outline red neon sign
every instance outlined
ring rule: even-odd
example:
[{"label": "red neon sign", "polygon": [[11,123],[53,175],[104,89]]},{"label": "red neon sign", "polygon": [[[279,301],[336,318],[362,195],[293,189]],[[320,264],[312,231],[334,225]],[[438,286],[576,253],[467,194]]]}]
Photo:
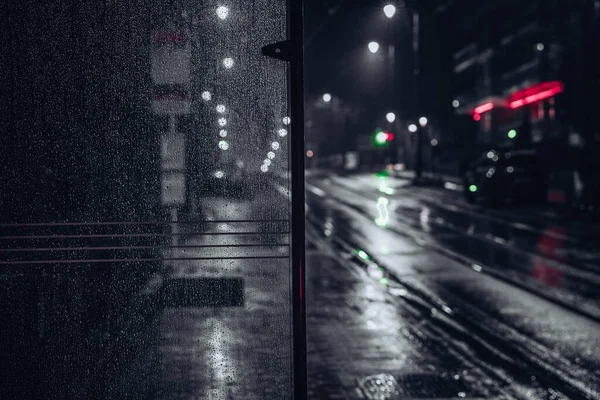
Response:
[{"label": "red neon sign", "polygon": [[518,108],[553,96],[564,91],[564,86],[562,82],[556,81],[551,82],[545,82],[517,92],[512,95],[509,99],[509,107],[512,109]]},{"label": "red neon sign", "polygon": [[491,102],[487,102],[475,108],[473,111],[476,114],[481,114],[485,112],[489,111],[494,108],[494,104]]}]

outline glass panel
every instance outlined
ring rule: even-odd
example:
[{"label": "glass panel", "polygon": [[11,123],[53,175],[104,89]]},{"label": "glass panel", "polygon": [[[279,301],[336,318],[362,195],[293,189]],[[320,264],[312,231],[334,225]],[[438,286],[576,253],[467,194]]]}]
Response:
[{"label": "glass panel", "polygon": [[5,59],[8,82],[1,94],[4,142],[0,178],[0,298],[0,335],[3,339],[0,398],[244,398],[279,399],[292,397],[292,329],[289,175],[290,127],[287,63],[261,55],[261,47],[287,39],[287,1],[279,0],[180,2],[105,1],[82,4],[60,0],[49,5],[31,1],[11,10],[3,23],[11,56]]}]

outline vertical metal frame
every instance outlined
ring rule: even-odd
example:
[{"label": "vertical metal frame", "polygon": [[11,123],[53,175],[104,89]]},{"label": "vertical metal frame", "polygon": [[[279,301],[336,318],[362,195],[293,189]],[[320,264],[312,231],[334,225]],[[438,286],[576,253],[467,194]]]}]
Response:
[{"label": "vertical metal frame", "polygon": [[288,39],[291,43],[291,61],[289,67],[289,86],[291,117],[290,160],[291,186],[291,221],[292,303],[292,344],[294,400],[307,400],[307,361],[306,328],[305,263],[305,191],[304,150],[304,110],[303,41],[303,0],[288,0],[288,26],[289,32]]}]

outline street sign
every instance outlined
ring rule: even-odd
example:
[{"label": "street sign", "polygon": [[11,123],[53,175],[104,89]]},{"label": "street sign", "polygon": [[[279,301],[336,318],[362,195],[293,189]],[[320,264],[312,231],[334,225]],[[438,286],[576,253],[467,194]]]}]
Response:
[{"label": "street sign", "polygon": [[151,61],[151,75],[155,85],[189,84],[191,80],[190,68],[191,62],[191,50],[190,37],[188,32],[184,30],[166,31],[155,31],[152,42]]},{"label": "street sign", "polygon": [[175,133],[163,133],[161,136],[161,165],[163,171],[180,171],[185,169],[185,134],[177,132]]},{"label": "street sign", "polygon": [[161,193],[161,202],[163,206],[177,206],[185,204],[186,185],[185,184],[185,174],[182,172],[162,172]]},{"label": "street sign", "polygon": [[153,113],[161,115],[182,115],[190,113],[191,105],[191,96],[189,90],[191,79],[191,51],[190,36],[188,31],[180,29],[181,30],[161,30],[155,31],[152,38],[151,55],[151,76],[153,81],[155,94],[151,104]]}]

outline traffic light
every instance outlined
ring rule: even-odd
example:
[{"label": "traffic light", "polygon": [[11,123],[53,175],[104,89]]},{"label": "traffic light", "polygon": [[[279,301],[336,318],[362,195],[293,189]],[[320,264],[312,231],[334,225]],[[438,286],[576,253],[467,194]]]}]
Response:
[{"label": "traffic light", "polygon": [[516,138],[517,134],[517,131],[515,129],[511,129],[508,133],[508,137],[509,139],[513,139]]},{"label": "traffic light", "polygon": [[373,143],[375,147],[383,147],[387,145],[394,137],[394,135],[388,132],[380,131],[378,131],[374,134],[373,139]]}]

